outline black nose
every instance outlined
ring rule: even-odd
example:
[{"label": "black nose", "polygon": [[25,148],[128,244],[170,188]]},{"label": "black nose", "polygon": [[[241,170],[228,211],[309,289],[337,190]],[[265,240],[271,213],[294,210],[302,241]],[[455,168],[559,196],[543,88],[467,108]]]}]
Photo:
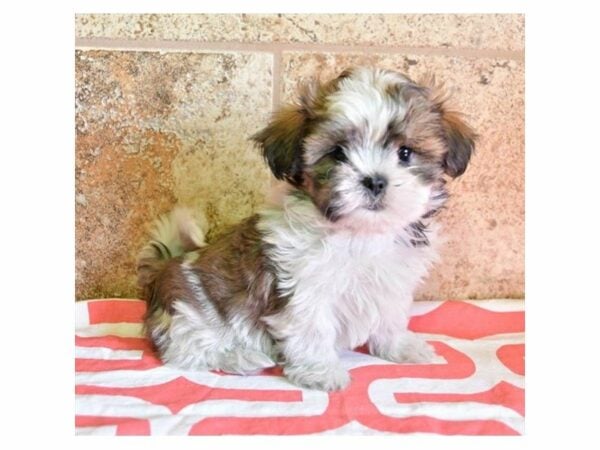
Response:
[{"label": "black nose", "polygon": [[363,178],[362,183],[374,196],[379,196],[385,189],[387,185],[387,179],[379,175],[375,175],[371,177],[367,177]]}]

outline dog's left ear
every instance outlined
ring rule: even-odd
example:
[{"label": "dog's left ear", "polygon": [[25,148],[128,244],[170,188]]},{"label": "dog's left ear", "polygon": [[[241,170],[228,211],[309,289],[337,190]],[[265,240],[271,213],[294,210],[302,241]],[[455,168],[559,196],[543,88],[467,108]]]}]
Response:
[{"label": "dog's left ear", "polygon": [[442,85],[437,84],[434,76],[430,75],[420,82],[428,89],[430,98],[434,104],[434,108],[440,113],[442,122],[442,133],[448,149],[443,162],[445,173],[454,178],[458,177],[464,173],[474,151],[477,135],[467,123],[463,119],[461,114],[451,109],[448,103],[448,96]]},{"label": "dog's left ear", "polygon": [[444,137],[447,143],[448,151],[445,156],[444,163],[444,170],[451,177],[456,178],[464,173],[470,160],[475,147],[476,134],[462,119],[459,113],[452,111],[444,110],[442,112],[442,122]]}]

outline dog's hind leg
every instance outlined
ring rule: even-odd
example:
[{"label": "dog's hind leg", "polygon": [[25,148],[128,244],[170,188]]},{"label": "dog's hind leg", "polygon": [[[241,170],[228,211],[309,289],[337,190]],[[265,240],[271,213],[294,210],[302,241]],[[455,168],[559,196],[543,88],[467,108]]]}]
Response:
[{"label": "dog's hind leg", "polygon": [[266,334],[256,330],[242,342],[240,336],[239,330],[235,330],[219,316],[215,314],[208,314],[200,308],[192,306],[187,302],[175,301],[174,306],[175,312],[171,318],[167,333],[168,337],[163,340],[164,344],[160,350],[162,360],[166,363],[181,368],[195,370],[207,370],[216,369],[231,373],[248,374],[256,372],[276,364],[271,357],[272,345]]}]

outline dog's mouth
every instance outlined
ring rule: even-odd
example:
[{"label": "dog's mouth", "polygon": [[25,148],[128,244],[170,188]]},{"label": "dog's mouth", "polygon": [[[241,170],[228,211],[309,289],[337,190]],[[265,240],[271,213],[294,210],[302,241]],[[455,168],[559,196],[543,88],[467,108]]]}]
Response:
[{"label": "dog's mouth", "polygon": [[360,203],[356,204],[349,208],[347,203],[340,201],[339,197],[334,198],[334,199],[326,204],[322,204],[318,205],[325,217],[332,222],[336,222],[344,217],[349,216],[351,217],[353,213],[361,211],[371,211],[375,213],[383,211],[388,206],[383,196],[375,198],[371,196],[366,196],[361,199]]},{"label": "dog's mouth", "polygon": [[372,204],[365,206],[365,210],[366,209],[370,211],[379,211],[384,209],[384,205],[380,202],[376,204]]},{"label": "dog's mouth", "polygon": [[385,203],[383,197],[379,197],[381,198],[376,198],[374,199],[372,198],[367,201],[364,207],[364,209],[366,209],[370,211],[380,211],[384,209],[385,207]]}]

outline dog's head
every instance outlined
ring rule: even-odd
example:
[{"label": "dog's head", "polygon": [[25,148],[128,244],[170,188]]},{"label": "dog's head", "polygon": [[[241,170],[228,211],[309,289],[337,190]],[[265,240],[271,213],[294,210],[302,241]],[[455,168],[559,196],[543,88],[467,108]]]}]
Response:
[{"label": "dog's head", "polygon": [[265,158],[276,178],[285,180],[307,194],[329,222],[356,229],[366,229],[405,226],[428,214],[437,189],[444,183],[443,176],[457,177],[465,171],[474,148],[475,134],[457,113],[448,109],[445,98],[434,84],[421,86],[400,73],[379,69],[355,68],[344,72],[337,78],[325,84],[314,83],[305,87],[299,102],[282,108],[267,127],[252,137],[261,147]]}]

